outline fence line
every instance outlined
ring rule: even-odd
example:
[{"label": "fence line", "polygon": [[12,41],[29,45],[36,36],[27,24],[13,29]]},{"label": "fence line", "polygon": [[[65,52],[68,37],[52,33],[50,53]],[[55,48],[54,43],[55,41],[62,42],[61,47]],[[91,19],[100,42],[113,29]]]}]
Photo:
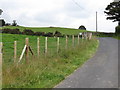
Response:
[{"label": "fence line", "polygon": [[[29,61],[29,50],[33,56],[34,55],[32,49],[29,44],[29,38],[25,38],[25,45],[20,56],[18,63],[21,62],[22,59],[25,52],[25,62],[28,63]],[[45,57],[47,57],[48,49],[48,37],[45,37],[44,52]],[[14,41],[14,62],[16,62],[17,56],[17,42],[19,41]],[[40,51],[41,53],[40,48],[40,39],[38,36],[37,41],[37,55],[39,58],[40,55]],[[57,41],[55,46],[57,46],[56,49],[58,55],[60,48],[60,39],[61,38],[57,37]],[[82,35],[82,40],[83,38],[86,39],[91,40],[92,38],[92,33],[88,33],[90,34],[84,35],[86,36]],[[75,45],[75,37],[76,36],[72,35],[72,45],[71,45],[74,49]],[[68,36],[66,36],[65,39],[65,49],[69,48],[68,47]],[[81,44],[80,43],[80,35],[78,35],[77,38],[77,45]],[[2,44],[3,44],[1,41],[0,46],[0,53],[2,53],[2,47],[3,49]],[[87,36],[89,37],[86,37]]]}]

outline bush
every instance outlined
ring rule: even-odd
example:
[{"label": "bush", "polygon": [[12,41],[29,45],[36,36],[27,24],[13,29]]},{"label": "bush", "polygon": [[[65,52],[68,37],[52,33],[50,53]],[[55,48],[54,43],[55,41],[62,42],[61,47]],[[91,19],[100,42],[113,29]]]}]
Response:
[{"label": "bush", "polygon": [[34,35],[34,32],[31,30],[29,30],[25,29],[22,33],[26,35]]},{"label": "bush", "polygon": [[2,29],[2,33],[10,33],[10,29],[6,28],[7,29]]},{"label": "bush", "polygon": [[4,30],[0,29],[0,33],[2,33],[2,31]]},{"label": "bush", "polygon": [[11,24],[10,23],[6,23],[5,26],[10,26]]},{"label": "bush", "polygon": [[56,31],[54,34],[54,36],[59,37],[63,36],[62,35],[60,32]]},{"label": "bush", "polygon": [[117,30],[115,32],[117,35],[120,34],[120,26],[118,26],[114,29]]},{"label": "bush", "polygon": [[85,26],[82,25],[77,29],[86,30]]},{"label": "bush", "polygon": [[18,29],[12,29],[11,32],[11,34],[21,34],[20,30]]},{"label": "bush", "polygon": [[49,32],[47,33],[43,36],[49,37],[53,37],[54,36],[53,33]]},{"label": "bush", "polygon": [[43,32],[35,32],[34,35],[39,36],[44,36],[46,34]]},{"label": "bush", "polygon": [[3,28],[2,33],[3,33],[16,34],[21,34],[20,30],[18,29],[6,29],[8,28],[4,29]]}]

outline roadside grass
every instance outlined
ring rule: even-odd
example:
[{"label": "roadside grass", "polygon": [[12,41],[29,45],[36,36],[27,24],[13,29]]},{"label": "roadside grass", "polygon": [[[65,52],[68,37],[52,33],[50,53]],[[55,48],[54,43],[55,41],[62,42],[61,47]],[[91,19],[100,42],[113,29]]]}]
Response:
[{"label": "roadside grass", "polygon": [[110,37],[120,40],[120,35],[113,34],[112,36],[104,35],[100,35],[96,37]]},{"label": "roadside grass", "polygon": [[63,34],[74,35],[78,34],[77,35],[81,32],[88,32],[85,30],[75,29],[71,28],[67,28],[55,27],[30,27],[16,26],[5,26],[4,28],[3,26],[3,30],[5,28],[16,29],[17,28],[21,30],[19,31],[23,31],[25,29],[29,29],[35,32],[47,32],[45,33],[49,32],[53,32],[54,33],[56,31],[58,31],[62,33]]},{"label": "roadside grass", "polygon": [[[76,43],[74,48],[72,48],[72,39],[69,39],[68,48],[66,51],[65,46],[65,38],[60,38],[60,41],[61,45],[59,54],[56,54],[56,38],[49,38],[48,40],[49,50],[48,50],[49,52],[46,58],[44,56],[42,53],[38,59],[36,55],[37,53],[36,48],[35,48],[37,44],[37,37],[35,36],[19,35],[3,34],[3,36],[2,40],[4,44],[3,49],[3,88],[52,88],[63,80],[65,79],[65,77],[72,73],[72,72],[85,63],[88,59],[92,57],[96,51],[99,43],[97,39],[95,37],[91,40],[81,40],[80,38],[80,43],[78,46],[76,38],[75,43]],[[29,60],[29,64],[25,64],[24,61],[26,60],[22,59],[24,60],[17,66],[16,64],[13,64],[13,55],[13,43],[10,43],[16,40],[18,41],[18,56],[19,56],[21,51],[22,51],[24,44],[24,39],[27,37],[29,37],[31,46],[34,51],[35,55],[35,57],[29,56],[31,57]],[[44,52],[44,37],[40,37],[41,51],[41,53]]]},{"label": "roadside grass", "polygon": [[116,36],[113,37],[119,40],[120,40],[120,35]]}]

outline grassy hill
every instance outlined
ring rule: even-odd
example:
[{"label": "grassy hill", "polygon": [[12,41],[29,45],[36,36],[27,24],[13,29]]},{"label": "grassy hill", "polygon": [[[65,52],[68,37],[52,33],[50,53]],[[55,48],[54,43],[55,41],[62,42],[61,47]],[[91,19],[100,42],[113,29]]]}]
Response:
[{"label": "grassy hill", "polygon": [[16,26],[5,26],[4,28],[3,26],[3,30],[5,28],[16,29],[17,28],[21,30],[22,31],[25,29],[29,29],[35,32],[53,32],[58,31],[62,33],[63,34],[71,35],[75,34],[79,34],[81,32],[88,32],[85,30],[76,29],[68,28],[54,27],[30,27]]}]

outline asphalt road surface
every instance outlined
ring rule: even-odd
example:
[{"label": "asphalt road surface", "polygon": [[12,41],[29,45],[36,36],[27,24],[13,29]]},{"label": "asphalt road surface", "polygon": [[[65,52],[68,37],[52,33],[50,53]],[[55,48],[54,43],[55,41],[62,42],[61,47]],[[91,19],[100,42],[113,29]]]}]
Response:
[{"label": "asphalt road surface", "polygon": [[74,73],[69,76],[63,81],[54,88],[118,88],[118,40],[111,38],[105,37],[107,38],[99,38],[100,44],[98,50],[93,58],[89,59],[83,66],[77,69]]}]

